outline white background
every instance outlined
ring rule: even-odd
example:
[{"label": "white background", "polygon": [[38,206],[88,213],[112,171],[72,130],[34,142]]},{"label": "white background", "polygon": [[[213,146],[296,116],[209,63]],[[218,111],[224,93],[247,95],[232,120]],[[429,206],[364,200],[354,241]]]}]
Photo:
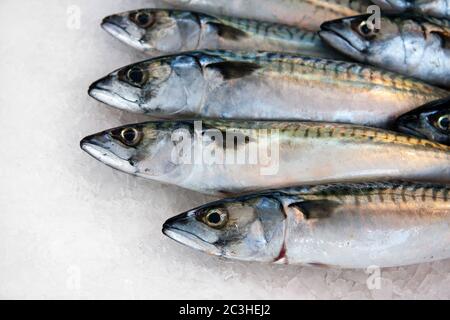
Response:
[{"label": "white background", "polygon": [[[0,0],[0,9],[0,298],[104,298],[147,299],[164,298],[187,299],[233,299],[398,298],[450,298],[450,261],[382,270],[381,290],[369,290],[366,284],[367,276],[364,271],[340,270],[231,262],[207,256],[180,245],[162,235],[161,226],[167,218],[210,200],[205,196],[133,177],[114,171],[80,151],[79,140],[85,136],[108,128],[143,119],[111,109],[91,99],[87,94],[89,84],[112,70],[143,58],[102,31],[99,26],[101,19],[108,14],[146,6],[150,1],[55,0],[39,1]],[[74,30],[67,27],[68,19],[67,11],[70,5],[77,5],[81,11],[81,29]]]}]

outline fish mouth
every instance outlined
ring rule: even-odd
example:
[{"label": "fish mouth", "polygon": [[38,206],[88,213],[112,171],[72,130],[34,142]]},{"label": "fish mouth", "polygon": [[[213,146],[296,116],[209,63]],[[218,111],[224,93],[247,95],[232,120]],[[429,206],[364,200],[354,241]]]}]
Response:
[{"label": "fish mouth", "polygon": [[175,241],[183,245],[199,251],[205,252],[211,255],[217,256],[221,256],[221,251],[213,244],[205,242],[204,240],[194,234],[191,233],[176,227],[171,226],[164,224],[162,232],[165,235]]},{"label": "fish mouth", "polygon": [[338,50],[342,53],[355,59],[360,61],[365,59],[363,53],[365,49],[361,43],[361,48],[359,48],[345,35],[350,31],[346,31],[345,27],[342,22],[330,21],[322,24],[321,29],[318,33],[321,38],[325,43],[334,48]]},{"label": "fish mouth", "polygon": [[194,230],[198,230],[196,227],[196,222],[190,222],[190,219],[194,219],[195,212],[187,212],[171,218],[166,221],[163,226],[162,230],[163,234],[167,236],[173,240],[185,246],[216,256],[221,256],[221,251],[213,242],[217,240],[211,239],[211,242],[210,242],[202,238],[189,230],[189,228]]},{"label": "fish mouth", "polygon": [[106,77],[95,82],[89,87],[88,91],[88,95],[100,102],[121,110],[128,110],[134,112],[142,112],[142,110],[140,109],[138,100],[132,100],[128,99],[116,92],[111,89],[111,84],[113,80],[109,77]]},{"label": "fish mouth", "polygon": [[130,35],[128,31],[126,29],[127,25],[123,24],[123,20],[121,17],[117,16],[109,16],[105,18],[104,18],[101,24],[101,27],[106,31],[112,35],[116,37],[120,36],[121,35]]},{"label": "fish mouth", "polygon": [[88,95],[97,100],[100,102],[104,102],[106,100],[110,99],[110,98],[113,94],[110,89],[110,84],[112,80],[108,77],[107,78],[103,78],[95,82],[90,85],[88,91]]},{"label": "fish mouth", "polygon": [[419,138],[435,140],[437,142],[448,145],[448,140],[444,139],[440,139],[436,136],[429,132],[432,127],[433,126],[427,122],[429,120],[422,122],[422,117],[427,118],[433,114],[437,112],[442,112],[446,113],[450,112],[450,97],[446,97],[432,101],[407,113],[404,114],[397,118],[394,125],[394,129],[402,132]]},{"label": "fish mouth", "polygon": [[127,25],[122,17],[117,15],[113,15],[107,17],[102,20],[101,26],[104,30],[113,36],[124,42],[125,42],[129,41],[131,36],[129,32],[127,30]]},{"label": "fish mouth", "polygon": [[94,158],[99,161],[112,168],[117,169],[126,173],[133,174],[137,174],[136,168],[131,165],[129,161],[120,157],[108,149],[109,148],[104,147],[98,137],[94,136],[89,136],[80,141],[80,148]]},{"label": "fish mouth", "polygon": [[128,31],[128,27],[130,26],[129,22],[123,17],[119,15],[114,15],[106,17],[102,20],[101,26],[104,30],[115,38],[124,43],[138,50],[144,51],[146,50],[145,46]]},{"label": "fish mouth", "polygon": [[395,129],[406,134],[416,137],[424,139],[428,139],[426,138],[428,137],[421,132],[419,127],[417,127],[417,123],[418,119],[415,115],[404,115],[399,118],[394,125]]}]

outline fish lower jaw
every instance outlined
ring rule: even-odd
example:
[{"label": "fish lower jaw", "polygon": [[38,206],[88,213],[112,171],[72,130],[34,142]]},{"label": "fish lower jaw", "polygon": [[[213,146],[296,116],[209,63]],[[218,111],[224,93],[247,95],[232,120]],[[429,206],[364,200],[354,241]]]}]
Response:
[{"label": "fish lower jaw", "polygon": [[417,130],[409,126],[405,125],[397,125],[397,130],[405,134],[416,138],[427,139],[429,138],[419,130]]},{"label": "fish lower jaw", "polygon": [[135,39],[123,28],[120,26],[114,23],[108,22],[104,22],[101,26],[105,31],[123,43],[135,49],[143,52],[147,49],[151,49],[152,48],[147,48],[139,41]]},{"label": "fish lower jaw", "polygon": [[136,101],[128,100],[123,97],[110,92],[108,90],[97,88],[93,88],[89,90],[89,95],[93,98],[100,102],[112,107],[123,111],[127,111],[137,113],[144,113],[144,111],[138,107]]},{"label": "fish lower jaw", "polygon": [[329,45],[341,53],[354,59],[358,61],[364,61],[364,57],[362,53],[357,49],[348,41],[337,33],[331,30],[323,30],[319,32],[320,37]]},{"label": "fish lower jaw", "polygon": [[211,255],[217,256],[221,256],[221,251],[215,246],[202,240],[194,235],[190,233],[176,228],[164,226],[162,233],[175,241],[190,248],[204,252]]},{"label": "fish lower jaw", "polygon": [[86,142],[81,144],[81,149],[86,152],[94,158],[110,167],[121,171],[127,173],[132,174],[136,174],[136,170],[129,162],[125,160],[120,158],[111,152],[97,145]]}]

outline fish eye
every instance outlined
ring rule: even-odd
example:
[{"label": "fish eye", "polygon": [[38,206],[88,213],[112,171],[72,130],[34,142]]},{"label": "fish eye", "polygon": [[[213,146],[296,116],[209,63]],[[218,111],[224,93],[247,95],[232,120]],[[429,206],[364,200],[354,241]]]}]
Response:
[{"label": "fish eye", "polygon": [[377,33],[377,31],[374,26],[373,24],[368,25],[367,21],[364,21],[359,24],[358,29],[360,34],[366,37],[373,36]]},{"label": "fish eye", "polygon": [[437,121],[437,124],[438,128],[445,131],[449,131],[450,129],[450,115],[443,115],[445,116],[441,116]]},{"label": "fish eye", "polygon": [[217,229],[221,228],[225,225],[228,220],[228,214],[224,211],[220,209],[213,209],[209,211],[205,217],[205,223],[209,226],[213,228],[217,228]]},{"label": "fish eye", "polygon": [[122,130],[120,134],[120,138],[123,143],[128,146],[135,146],[139,143],[141,139],[141,135],[139,131],[137,129],[133,128],[126,128]]},{"label": "fish eye", "polygon": [[146,72],[140,68],[136,67],[134,67],[127,71],[127,78],[133,83],[137,85],[142,85],[146,83],[148,77]]},{"label": "fish eye", "polygon": [[143,28],[147,28],[151,26],[153,24],[154,20],[150,14],[146,12],[140,12],[136,14],[133,20],[134,20],[136,24]]}]

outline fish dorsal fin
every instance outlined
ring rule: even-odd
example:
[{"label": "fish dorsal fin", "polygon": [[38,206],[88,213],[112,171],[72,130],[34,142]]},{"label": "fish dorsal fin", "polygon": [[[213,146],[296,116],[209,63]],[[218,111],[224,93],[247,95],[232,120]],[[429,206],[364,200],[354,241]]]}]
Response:
[{"label": "fish dorsal fin", "polygon": [[293,203],[288,206],[291,208],[295,208],[299,210],[303,215],[304,220],[320,220],[325,219],[330,217],[336,209],[338,207],[341,205],[339,202],[333,200],[324,199],[320,200],[307,200]]},{"label": "fish dorsal fin", "polygon": [[207,68],[216,70],[216,71],[220,72],[224,79],[227,80],[243,78],[252,74],[262,66],[255,63],[242,61],[224,61],[222,62],[212,63],[207,66]]}]

